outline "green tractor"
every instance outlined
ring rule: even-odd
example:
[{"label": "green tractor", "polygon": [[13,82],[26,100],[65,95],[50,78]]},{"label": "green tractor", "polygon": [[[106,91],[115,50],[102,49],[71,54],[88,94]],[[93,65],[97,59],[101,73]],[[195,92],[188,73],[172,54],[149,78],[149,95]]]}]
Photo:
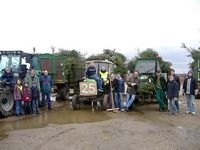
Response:
[{"label": "green tractor", "polygon": [[[95,80],[86,78],[84,81],[80,81],[78,87],[79,87],[78,92],[75,93],[72,99],[72,109],[75,110],[76,110],[81,107],[80,106],[81,103],[91,103],[92,106],[92,110],[93,112],[95,108],[94,103],[99,103],[102,110],[103,109],[107,108],[107,99],[108,95],[107,94],[99,95],[98,91],[97,90],[97,85],[95,81]],[[100,71],[103,68],[101,67],[105,67],[105,68],[108,73],[112,73],[114,70],[115,65],[114,63],[107,60],[92,60],[90,61],[86,61],[86,65],[85,68],[86,68],[90,65],[91,61],[94,61],[96,69],[97,74],[99,75]]]},{"label": "green tractor", "polygon": [[139,71],[140,81],[140,83],[138,91],[139,94],[142,99],[142,103],[144,102],[146,98],[153,98],[155,91],[153,81],[153,77],[155,77],[157,70],[160,70],[160,66],[159,62],[157,58],[145,58],[143,59],[138,59],[136,65],[135,69]]},{"label": "green tractor", "polygon": [[27,71],[26,67],[27,65],[22,63],[26,60],[24,59],[26,56],[30,56],[30,54],[22,52],[23,51],[0,51],[0,76],[1,78],[5,70],[5,68],[10,68],[12,72],[14,77],[13,82],[9,83],[6,81],[2,80],[2,77],[0,80],[0,112],[1,116],[8,116],[13,114],[13,108],[14,104],[13,91],[15,82],[17,78],[21,78],[22,80],[25,78]]}]

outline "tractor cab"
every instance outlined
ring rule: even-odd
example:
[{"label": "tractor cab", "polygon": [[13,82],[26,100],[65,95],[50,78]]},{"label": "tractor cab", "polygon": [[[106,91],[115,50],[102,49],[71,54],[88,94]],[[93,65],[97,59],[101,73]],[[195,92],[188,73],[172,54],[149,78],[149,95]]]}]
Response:
[{"label": "tractor cab", "polygon": [[[0,115],[4,116],[8,116],[13,114],[13,108],[14,102],[13,93],[13,89],[16,79],[19,78],[23,80],[25,78],[27,71],[27,64],[25,64],[26,60],[25,59],[27,55],[27,59],[31,54],[28,54],[21,51],[0,51]],[[9,69],[9,73],[12,74],[12,81],[8,81],[6,77],[5,79],[5,75],[8,68]],[[24,64],[21,63],[25,62],[24,63]]]},{"label": "tractor cab", "polygon": [[[32,54],[28,54],[21,51],[0,51],[0,77],[2,77],[3,73],[4,73],[6,68],[10,68],[10,69],[13,74],[15,80],[17,78],[24,79],[25,76],[27,72],[27,63],[26,63],[28,59],[31,55]],[[28,65],[30,65],[29,63]]]}]

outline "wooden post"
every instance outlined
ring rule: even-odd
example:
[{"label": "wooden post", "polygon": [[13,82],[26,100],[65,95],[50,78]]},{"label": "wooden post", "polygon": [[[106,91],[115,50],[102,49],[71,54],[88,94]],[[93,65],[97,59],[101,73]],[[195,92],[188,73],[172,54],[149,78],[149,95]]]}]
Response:
[{"label": "wooden post", "polygon": [[116,110],[120,109],[119,108],[115,108],[114,101],[113,93],[112,88],[111,78],[110,73],[110,67],[109,70],[109,77],[110,91],[112,103],[112,108],[111,109],[107,109],[107,111],[111,111],[116,112]]}]

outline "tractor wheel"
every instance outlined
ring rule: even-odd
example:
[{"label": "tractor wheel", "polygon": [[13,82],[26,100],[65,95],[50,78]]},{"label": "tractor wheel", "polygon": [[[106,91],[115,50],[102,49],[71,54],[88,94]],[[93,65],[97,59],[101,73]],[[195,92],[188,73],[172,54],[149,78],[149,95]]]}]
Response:
[{"label": "tractor wheel", "polygon": [[102,104],[103,108],[103,109],[107,109],[108,107],[108,103],[109,95],[107,94],[105,94],[103,98],[103,106]]},{"label": "tractor wheel", "polygon": [[77,106],[78,100],[78,95],[77,94],[73,96],[72,102],[72,106],[73,110],[77,110],[78,108],[78,104]]},{"label": "tractor wheel", "polygon": [[6,89],[1,93],[0,98],[0,112],[2,116],[6,117],[12,115],[13,113],[14,100],[12,92],[11,93],[10,89]]},{"label": "tractor wheel", "polygon": [[63,86],[60,90],[59,96],[60,100],[68,100],[69,98],[69,89],[66,85],[64,88]]}]

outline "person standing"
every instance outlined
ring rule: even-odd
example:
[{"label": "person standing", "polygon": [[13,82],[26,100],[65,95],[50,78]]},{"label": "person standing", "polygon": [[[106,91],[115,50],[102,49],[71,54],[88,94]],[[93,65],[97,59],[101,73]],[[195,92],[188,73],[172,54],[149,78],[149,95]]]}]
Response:
[{"label": "person standing", "polygon": [[30,75],[29,75],[25,78],[25,82],[27,82],[29,87],[31,90],[31,96],[32,100],[31,102],[32,108],[32,112],[35,113],[39,113],[39,108],[38,104],[39,102],[39,98],[38,94],[40,91],[40,81],[38,76],[37,78],[37,76],[34,69],[32,67],[31,71]]},{"label": "person standing", "polygon": [[121,102],[122,104],[123,95],[122,95],[125,91],[125,85],[124,81],[119,73],[118,75],[117,73],[117,77],[118,83],[115,89],[115,106],[117,109],[118,107],[120,111],[124,111],[122,109]]},{"label": "person standing", "polygon": [[20,117],[18,116],[23,115],[22,99],[22,86],[21,81],[22,80],[18,79],[15,85],[14,90],[14,95],[13,93],[15,101],[16,116]]},{"label": "person standing", "polygon": [[177,106],[175,102],[178,98],[179,92],[178,88],[178,84],[175,80],[173,75],[169,75],[168,80],[169,78],[169,81],[167,85],[167,97],[169,101],[170,105],[170,114],[172,114],[177,115],[178,111],[178,110]]},{"label": "person standing", "polygon": [[43,74],[40,80],[41,89],[42,95],[42,105],[45,106],[46,104],[46,100],[48,103],[48,109],[51,110],[52,108],[50,97],[50,93],[53,92],[53,82],[51,76],[48,75],[48,71],[46,69],[44,72],[44,76]]},{"label": "person standing", "polygon": [[115,98],[114,99],[114,94],[118,85],[118,79],[117,79],[115,74],[113,73],[110,74],[110,75],[108,91],[109,99],[109,109],[115,108],[119,108],[120,107],[116,107]]},{"label": "person standing", "polygon": [[184,94],[186,95],[187,103],[187,110],[186,112],[187,114],[192,113],[190,114],[195,115],[196,110],[195,95],[197,95],[198,91],[198,87],[196,78],[193,76],[193,72],[191,71],[189,71],[188,74],[189,75],[185,78],[183,86]]},{"label": "person standing", "polygon": [[126,82],[128,87],[127,88],[127,92],[126,105],[126,109],[129,110],[132,105],[133,108],[133,104],[135,103],[133,103],[136,97],[137,92],[139,84],[139,73],[136,69],[133,74],[130,75]]},{"label": "person standing", "polygon": [[24,100],[24,111],[25,115],[30,115],[31,113],[31,92],[29,86],[28,88],[28,83],[25,82],[23,87],[22,98],[23,102]]},{"label": "person standing", "polygon": [[[173,68],[170,72],[171,73],[169,74],[174,76],[174,80],[177,82],[178,86],[178,91],[180,91],[180,80],[178,76],[176,76],[175,71]],[[177,109],[179,113],[179,93],[178,96],[176,100],[175,99],[175,104],[177,108]]]},{"label": "person standing", "polygon": [[159,70],[157,70],[156,75],[155,79],[154,77],[154,82],[156,95],[156,99],[159,104],[159,109],[162,113],[162,111],[166,111],[167,109],[168,104],[167,101],[166,95],[167,85],[165,78],[161,76],[161,71]]}]

